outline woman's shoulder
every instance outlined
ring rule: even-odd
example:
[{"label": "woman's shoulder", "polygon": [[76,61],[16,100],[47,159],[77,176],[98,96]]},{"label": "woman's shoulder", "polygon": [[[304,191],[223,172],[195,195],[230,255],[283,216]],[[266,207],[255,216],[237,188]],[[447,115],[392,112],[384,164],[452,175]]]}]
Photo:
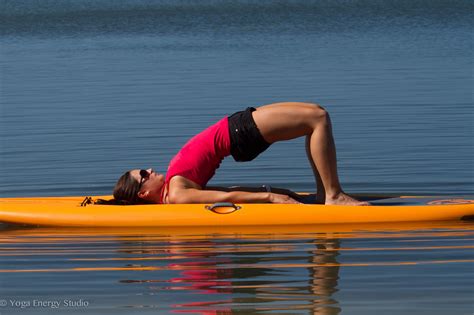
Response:
[{"label": "woman's shoulder", "polygon": [[167,190],[163,199],[164,203],[170,203],[171,200],[178,200],[186,194],[189,189],[193,189],[202,190],[202,187],[193,181],[188,179],[185,177],[178,175],[172,177],[169,181],[167,186]]}]

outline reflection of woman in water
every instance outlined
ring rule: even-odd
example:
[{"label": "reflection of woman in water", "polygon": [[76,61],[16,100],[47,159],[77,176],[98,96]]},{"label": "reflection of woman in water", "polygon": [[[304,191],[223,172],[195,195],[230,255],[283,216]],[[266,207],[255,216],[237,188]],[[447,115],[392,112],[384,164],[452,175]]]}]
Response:
[{"label": "reflection of woman in water", "polygon": [[328,204],[367,205],[367,203],[358,201],[344,193],[338,179],[336,159],[336,152],[329,115],[323,108],[314,104],[290,102],[272,104],[256,108],[248,108],[223,119],[192,138],[185,145],[171,161],[166,175],[155,173],[152,169],[144,170],[137,169],[126,172],[119,180],[114,191],[114,199],[119,202],[132,204],[145,203],[204,203],[227,202],[252,203],[297,203],[296,195],[287,190],[277,190],[265,189],[261,191],[246,188],[232,189],[206,187],[207,182],[211,179],[223,159],[230,154],[237,161],[251,161],[275,142],[306,136],[306,152],[313,169],[317,185],[317,202]]},{"label": "reflection of woman in water", "polygon": [[[316,315],[335,315],[340,314],[341,310],[339,303],[333,296],[337,291],[339,276],[339,264],[338,260],[340,243],[338,239],[331,239],[321,238],[308,243],[315,246],[307,252],[303,259],[309,262],[307,286],[295,286],[295,282],[289,281],[289,269],[266,265],[275,263],[284,265],[285,254],[271,244],[259,245],[259,250],[266,249],[267,255],[249,255],[248,248],[236,249],[230,257],[220,257],[221,246],[230,244],[209,241],[201,244],[206,248],[205,252],[179,252],[179,246],[173,249],[174,254],[183,255],[192,261],[179,262],[168,265],[171,270],[180,270],[180,275],[169,280],[171,290],[193,290],[194,298],[191,302],[186,302],[178,306],[184,308],[193,308],[186,311],[204,315],[231,314],[236,302],[241,308],[244,304],[249,314],[258,313],[258,309],[271,310],[285,310],[277,301],[283,301],[284,305],[300,306],[305,305],[310,313]],[[288,282],[293,282],[289,289],[283,285]],[[275,278],[278,274],[283,278]],[[247,268],[238,268],[243,265]],[[237,266],[229,269],[228,266]],[[278,251],[278,256],[274,255]]]},{"label": "reflection of woman in water", "polygon": [[337,239],[330,239],[322,238],[314,241],[315,247],[317,248],[309,252],[309,262],[317,266],[308,268],[310,273],[309,284],[309,290],[314,294],[315,298],[313,308],[313,314],[324,315],[335,315],[341,312],[338,301],[334,299],[333,295],[338,291],[337,287],[339,278],[339,262],[336,260],[339,255],[340,241]]}]

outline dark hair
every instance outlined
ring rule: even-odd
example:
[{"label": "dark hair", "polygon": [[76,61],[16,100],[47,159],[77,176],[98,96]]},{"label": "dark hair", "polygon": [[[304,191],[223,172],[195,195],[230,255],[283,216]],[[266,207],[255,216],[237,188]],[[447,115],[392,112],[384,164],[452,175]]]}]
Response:
[{"label": "dark hair", "polygon": [[113,193],[114,199],[110,200],[106,200],[100,199],[95,202],[98,204],[132,205],[137,204],[146,204],[146,201],[138,197],[138,195],[140,188],[140,183],[135,179],[131,175],[129,170],[120,177],[115,186]]},{"label": "dark hair", "polygon": [[122,175],[117,182],[114,189],[113,193],[114,199],[119,200],[127,201],[133,204],[137,203],[139,199],[138,194],[140,187],[139,183],[136,179],[132,177],[130,171],[128,171]]}]

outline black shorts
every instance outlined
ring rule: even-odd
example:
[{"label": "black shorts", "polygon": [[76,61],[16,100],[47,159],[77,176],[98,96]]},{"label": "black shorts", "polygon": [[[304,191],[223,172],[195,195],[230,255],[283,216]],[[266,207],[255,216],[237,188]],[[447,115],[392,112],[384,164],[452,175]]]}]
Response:
[{"label": "black shorts", "polygon": [[267,149],[270,145],[262,136],[252,116],[252,112],[257,109],[249,106],[246,110],[237,112],[229,116],[228,120],[231,149],[231,154],[235,161],[241,162],[246,161],[250,161],[257,157],[261,153]]}]

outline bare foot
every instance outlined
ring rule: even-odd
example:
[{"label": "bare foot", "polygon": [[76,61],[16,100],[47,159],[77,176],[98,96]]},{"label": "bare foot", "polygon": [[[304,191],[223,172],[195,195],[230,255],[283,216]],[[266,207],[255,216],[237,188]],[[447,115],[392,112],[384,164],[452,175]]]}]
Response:
[{"label": "bare foot", "polygon": [[363,201],[359,201],[355,199],[344,193],[340,193],[333,198],[326,197],[325,205],[343,205],[364,206],[368,206],[371,204],[370,203]]}]

